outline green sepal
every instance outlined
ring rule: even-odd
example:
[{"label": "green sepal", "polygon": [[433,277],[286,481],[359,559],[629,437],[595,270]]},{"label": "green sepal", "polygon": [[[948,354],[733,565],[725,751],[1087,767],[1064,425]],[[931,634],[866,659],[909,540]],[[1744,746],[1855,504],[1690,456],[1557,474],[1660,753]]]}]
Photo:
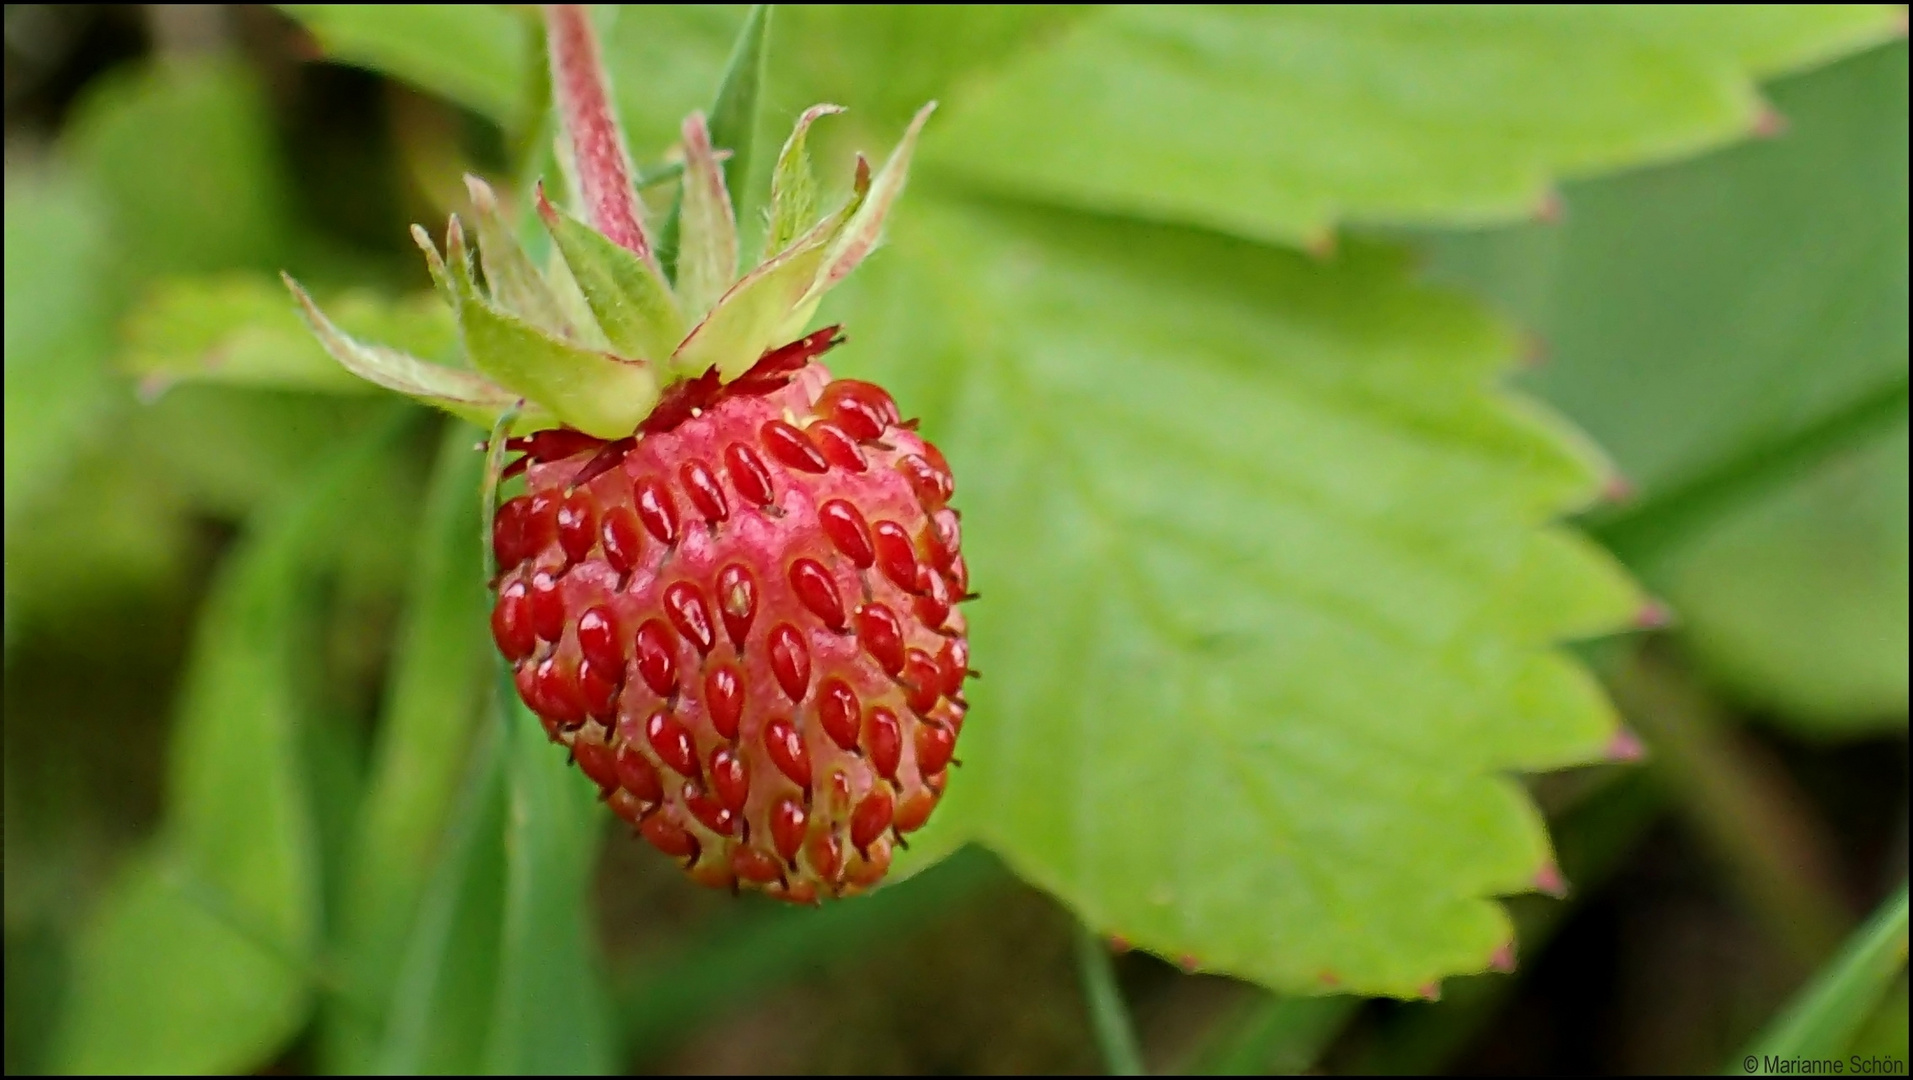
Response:
[{"label": "green sepal", "polygon": [[[736,37],[712,105],[709,122],[710,140],[721,152],[735,154],[729,174],[738,179],[744,194],[738,201],[739,207],[749,202],[747,190],[756,132],[756,119],[767,65],[770,5],[753,5]],[[656,249],[659,262],[674,282],[682,283],[680,239],[684,189],[679,188],[659,229]],[[701,316],[702,309],[688,308]]]},{"label": "green sepal", "polygon": [[[170,278],[154,283],[123,320],[120,368],[137,378],[143,394],[153,396],[178,383],[203,382],[343,393],[369,392],[375,388],[331,358],[300,315],[285,305],[286,294],[265,275],[242,270],[202,276]],[[330,301],[335,324],[368,340],[384,341],[403,351],[433,360],[449,357],[456,349],[455,329],[448,311],[429,292],[394,298],[371,290],[352,290],[337,295]]]},{"label": "green sepal", "polygon": [[455,312],[458,306],[458,298],[443,258],[425,228],[415,223],[410,228],[410,235],[424,256],[436,291],[447,307]]},{"label": "green sepal", "polygon": [[467,354],[473,367],[510,391],[548,409],[561,422],[598,438],[619,438],[631,434],[661,396],[657,377],[648,365],[571,345],[492,305],[476,292],[459,219],[452,217],[447,234],[447,263],[458,300],[458,319]]},{"label": "green sepal", "polygon": [[654,263],[611,241],[598,231],[553,206],[539,186],[535,196],[537,208],[574,282],[616,355],[659,364],[671,355],[685,332],[684,318],[675,295]]},{"label": "green sepal", "polygon": [[578,336],[543,277],[518,241],[501,213],[492,189],[480,178],[467,173],[464,178],[474,213],[479,241],[479,258],[492,299],[498,306],[549,332],[576,341]]},{"label": "green sepal", "polygon": [[826,103],[811,106],[799,118],[779,154],[772,177],[770,225],[765,240],[763,256],[766,260],[785,250],[805,229],[814,211],[816,183],[806,145],[809,127],[821,117],[845,112],[842,106]]},{"label": "green sepal", "polygon": [[281,277],[325,351],[350,372],[367,381],[421,401],[480,426],[489,427],[498,414],[517,400],[517,395],[476,374],[432,364],[395,349],[361,343],[339,330],[320,310],[294,278],[282,273]]},{"label": "green sepal", "polygon": [[723,296],[679,348],[672,362],[674,372],[692,377],[716,366],[723,381],[740,377],[768,349],[795,335],[788,330],[796,309],[818,277],[839,234],[854,219],[866,201],[872,183],[867,162],[860,155],[852,195],[839,211],[820,223],[783,253],[760,265]]},{"label": "green sepal", "polygon": [[869,193],[843,228],[814,280],[780,333],[793,336],[801,330],[814,313],[824,294],[842,280],[876,248],[888,213],[905,187],[912,157],[920,132],[937,105],[933,100],[924,105],[915,115],[895,149],[871,182]]},{"label": "green sepal", "polygon": [[703,115],[695,112],[685,120],[682,130],[686,169],[681,198],[682,214],[677,282],[685,310],[695,317],[703,317],[737,278],[738,245],[735,218],[723,171],[715,156]]}]

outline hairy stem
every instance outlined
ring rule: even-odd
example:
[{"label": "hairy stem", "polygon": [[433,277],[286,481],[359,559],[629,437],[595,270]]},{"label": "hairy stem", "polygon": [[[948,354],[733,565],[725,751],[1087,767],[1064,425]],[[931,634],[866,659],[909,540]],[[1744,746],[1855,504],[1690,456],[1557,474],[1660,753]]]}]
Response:
[{"label": "hairy stem", "polygon": [[650,258],[650,244],[643,228],[643,209],[631,180],[634,171],[612,108],[608,79],[603,68],[595,32],[584,5],[546,5],[544,9],[554,92],[566,135],[572,147],[587,221],[613,241],[644,258]]}]

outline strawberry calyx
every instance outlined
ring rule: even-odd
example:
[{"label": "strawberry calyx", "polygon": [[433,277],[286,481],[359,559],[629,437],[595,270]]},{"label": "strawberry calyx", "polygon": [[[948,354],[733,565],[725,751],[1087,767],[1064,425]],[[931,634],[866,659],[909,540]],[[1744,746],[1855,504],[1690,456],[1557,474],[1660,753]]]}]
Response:
[{"label": "strawberry calyx", "polygon": [[440,293],[455,314],[467,369],[447,368],[342,333],[289,277],[287,284],[326,351],[354,373],[489,428],[508,406],[523,402],[514,432],[566,427],[606,441],[629,437],[665,424],[727,384],[764,376],[763,361],[781,354],[794,371],[832,338],[804,331],[824,296],[876,248],[885,220],[905,184],[916,140],[935,103],[920,110],[881,169],[857,157],[849,197],[831,213],[816,214],[816,183],[806,146],[810,125],[844,109],[821,103],[802,112],[775,163],[765,248],[756,264],[740,269],[734,204],[723,171],[724,150],[714,147],[702,113],[687,116],[682,129],[681,206],[675,281],[659,264],[622,131],[609,109],[611,96],[589,19],[575,6],[553,5],[546,15],[555,94],[565,136],[561,155],[585,219],[554,204],[539,184],[532,200],[553,245],[548,264],[540,268],[524,249],[489,184],[467,176],[476,245],[455,213],[446,224],[443,251],[416,225],[413,231]]}]

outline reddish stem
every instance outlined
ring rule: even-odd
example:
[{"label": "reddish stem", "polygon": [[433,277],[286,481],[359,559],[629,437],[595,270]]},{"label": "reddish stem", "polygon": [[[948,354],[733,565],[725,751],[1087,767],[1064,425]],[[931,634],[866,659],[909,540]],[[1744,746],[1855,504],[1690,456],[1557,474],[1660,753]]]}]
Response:
[{"label": "reddish stem", "polygon": [[609,84],[603,69],[594,28],[584,5],[544,5],[554,90],[563,124],[572,145],[587,217],[591,224],[616,243],[648,259],[650,246],[643,227],[641,206],[631,180],[633,170],[610,101]]}]

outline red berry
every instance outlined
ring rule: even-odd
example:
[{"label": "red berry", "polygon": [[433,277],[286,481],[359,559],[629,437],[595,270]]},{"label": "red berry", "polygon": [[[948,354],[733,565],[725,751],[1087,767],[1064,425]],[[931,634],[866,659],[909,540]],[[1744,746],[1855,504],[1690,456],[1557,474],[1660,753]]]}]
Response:
[{"label": "red berry", "polygon": [[734,562],[719,573],[717,579],[717,593],[727,632],[736,650],[741,654],[745,646],[745,640],[755,616],[757,604],[755,583],[748,569]]},{"label": "red berry", "polygon": [[537,645],[537,637],[532,626],[526,585],[521,581],[513,581],[502,590],[493,611],[491,622],[495,642],[506,659],[514,662],[531,655]]},{"label": "red berry", "polygon": [[688,496],[697,510],[713,525],[724,521],[729,515],[728,503],[716,478],[702,461],[692,461],[682,467],[680,475]]},{"label": "red berry", "polygon": [[775,858],[757,849],[745,846],[733,848],[731,859],[732,870],[739,879],[761,885],[777,881],[783,874]]},{"label": "red berry", "polygon": [[756,370],[726,386],[713,375],[677,385],[632,439],[602,440],[558,429],[511,441],[525,456],[526,493],[501,505],[491,535],[500,575],[491,631],[525,701],[602,792],[613,812],[706,885],[760,888],[796,902],[855,893],[878,882],[888,869],[895,835],[921,826],[938,803],[966,710],[960,693],[969,671],[965,620],[955,604],[968,585],[947,462],[900,417],[888,393],[869,383],[831,380],[819,365],[785,349],[778,370]]},{"label": "red berry", "polygon": [[663,798],[661,783],[655,768],[649,760],[634,747],[628,745],[619,748],[616,755],[615,766],[619,785],[642,802],[654,804]]},{"label": "red berry", "polygon": [[868,461],[853,439],[838,426],[828,423],[821,423],[813,426],[808,432],[821,454],[831,466],[860,474],[868,469]]},{"label": "red berry", "polygon": [[781,420],[770,420],[764,424],[761,432],[763,443],[774,458],[788,467],[804,473],[825,473],[829,467],[828,462],[802,431]]},{"label": "red berry", "polygon": [[826,732],[842,750],[856,751],[860,741],[861,714],[858,699],[849,686],[841,680],[832,678],[820,687],[817,709],[820,721]]},{"label": "red berry", "polygon": [[955,734],[947,727],[934,721],[927,721],[918,725],[916,743],[918,770],[926,776],[941,772],[951,759],[955,744]]},{"label": "red berry", "polygon": [[639,628],[636,638],[637,662],[641,676],[653,692],[660,696],[668,697],[676,692],[676,662],[674,658],[676,643],[669,629],[659,620],[651,619]]},{"label": "red berry", "polygon": [[763,462],[752,448],[737,442],[726,450],[726,466],[733,483],[742,498],[750,504],[762,507],[771,504],[773,494],[770,475]]},{"label": "red berry", "polygon": [[666,712],[661,710],[652,714],[646,722],[645,733],[650,745],[661,761],[681,775],[694,778],[699,775],[694,744],[689,731]]},{"label": "red berry", "polygon": [[873,529],[877,563],[889,579],[901,588],[914,592],[917,588],[919,573],[911,539],[902,526],[896,522],[884,520],[877,522]]},{"label": "red berry", "polygon": [[602,543],[607,562],[621,575],[629,574],[637,568],[643,552],[643,534],[635,512],[630,506],[620,504],[606,511],[602,526]]},{"label": "red berry", "polygon": [[902,743],[902,729],[896,714],[881,705],[871,709],[866,728],[866,735],[869,758],[878,775],[887,780],[895,780],[898,767],[901,761]]},{"label": "red berry", "polygon": [[838,380],[826,387],[817,404],[817,412],[833,421],[858,440],[867,442],[880,438],[886,428],[899,422],[900,417],[893,400],[888,393],[873,384],[851,380]]},{"label": "red berry", "polygon": [[817,561],[805,558],[794,561],[789,574],[792,587],[804,605],[831,629],[841,631],[845,626],[845,613],[841,597],[828,572]]},{"label": "red berry", "polygon": [[843,500],[832,500],[819,508],[820,526],[836,548],[851,560],[859,568],[868,568],[874,563],[875,557],[871,532],[862,514],[851,504]]},{"label": "red berry", "polygon": [[795,799],[786,798],[781,800],[771,809],[770,826],[773,841],[780,855],[788,862],[795,860],[803,842],[809,815]]},{"label": "red berry", "polygon": [[902,671],[905,659],[902,623],[893,611],[884,605],[874,603],[861,606],[856,614],[857,633],[863,647],[886,674],[897,675]]},{"label": "red berry", "polygon": [[565,623],[564,603],[558,580],[552,573],[540,570],[533,575],[530,582],[528,605],[532,625],[538,637],[551,641],[557,641],[562,635]]},{"label": "red berry", "polygon": [[893,799],[887,786],[879,784],[857,807],[851,819],[851,843],[859,849],[866,849],[891,826],[893,818]]},{"label": "red berry", "polygon": [[772,631],[769,646],[769,656],[771,669],[783,691],[793,703],[801,702],[807,693],[810,675],[810,657],[804,636],[789,624],[781,624]]},{"label": "red berry", "polygon": [[594,502],[581,491],[566,498],[560,505],[556,520],[560,543],[568,562],[578,562],[588,557],[596,541],[596,517]]},{"label": "red berry", "polygon": [[810,758],[801,736],[789,721],[780,718],[771,720],[764,728],[764,743],[770,759],[783,774],[800,787],[809,788],[812,775]]},{"label": "red berry", "polygon": [[719,666],[708,672],[705,681],[705,706],[708,711],[713,728],[719,736],[727,740],[736,740],[745,703],[743,684],[736,670],[728,666]]},{"label": "red berry", "polygon": [[664,591],[664,605],[671,622],[682,635],[693,643],[701,654],[708,654],[717,642],[709,612],[695,586],[685,582],[676,582]]},{"label": "red berry", "polygon": [[749,792],[749,768],[738,754],[727,748],[721,748],[713,753],[710,762],[710,771],[713,788],[721,802],[732,811],[743,811]]},{"label": "red berry", "polygon": [[667,488],[655,478],[648,478],[639,482],[636,489],[637,515],[647,530],[661,542],[668,544],[676,540],[679,524],[677,508]]},{"label": "red berry", "polygon": [[665,855],[695,860],[699,852],[699,843],[687,830],[669,820],[662,814],[654,814],[644,820],[639,832]]},{"label": "red berry", "polygon": [[526,546],[524,533],[529,511],[529,497],[519,496],[502,503],[497,509],[493,523],[493,541],[495,558],[500,572],[508,572],[516,568],[532,551]]},{"label": "red berry", "polygon": [[577,738],[572,745],[573,755],[581,771],[602,789],[609,790],[619,786],[615,757],[612,751],[597,739]]}]

